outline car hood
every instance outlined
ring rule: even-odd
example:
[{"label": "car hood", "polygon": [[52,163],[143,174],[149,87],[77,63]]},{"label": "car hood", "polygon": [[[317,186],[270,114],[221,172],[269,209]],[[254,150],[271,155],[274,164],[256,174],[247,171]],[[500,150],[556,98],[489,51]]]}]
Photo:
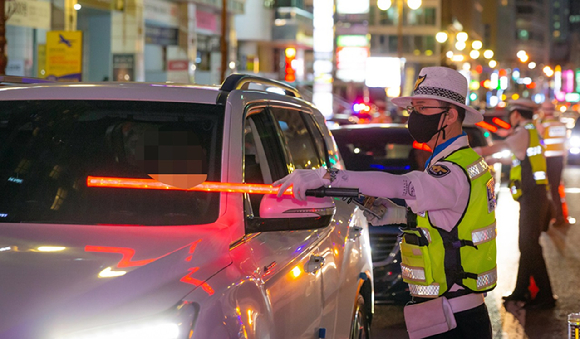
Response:
[{"label": "car hood", "polygon": [[213,290],[206,280],[231,262],[228,252],[229,238],[221,227],[212,224],[208,225],[157,227],[65,225],[47,224],[24,224],[0,224],[0,327],[0,338],[53,338],[55,333],[65,333],[107,324],[133,320],[157,314],[173,307],[187,294],[199,287],[206,293],[212,294]]}]

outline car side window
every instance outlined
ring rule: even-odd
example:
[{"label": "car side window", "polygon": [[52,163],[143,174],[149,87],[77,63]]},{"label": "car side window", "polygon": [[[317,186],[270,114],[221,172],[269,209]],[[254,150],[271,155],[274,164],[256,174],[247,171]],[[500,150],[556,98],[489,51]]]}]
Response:
[{"label": "car side window", "polygon": [[271,107],[270,109],[277,123],[282,135],[283,144],[290,157],[295,169],[310,169],[317,168],[325,164],[319,154],[311,133],[307,127],[301,111],[295,109],[280,107]]},{"label": "car side window", "polygon": [[[266,108],[261,107],[249,110],[245,120],[244,131],[244,179],[245,183],[254,184],[271,184],[275,181],[283,177],[286,173],[286,162],[276,127],[274,122]],[[252,211],[248,211],[254,216],[258,218],[260,202],[263,196],[258,194],[248,194]]]},{"label": "car side window", "polygon": [[322,164],[326,166],[329,162],[327,148],[326,150],[325,141],[323,135],[315,121],[313,115],[306,113],[302,113],[304,117],[304,120],[313,138],[318,154],[320,160]]}]

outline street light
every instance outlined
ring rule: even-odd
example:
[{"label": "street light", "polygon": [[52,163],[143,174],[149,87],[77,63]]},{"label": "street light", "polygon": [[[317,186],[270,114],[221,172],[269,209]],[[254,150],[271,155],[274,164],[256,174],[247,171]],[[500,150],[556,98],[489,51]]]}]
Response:
[{"label": "street light", "polygon": [[494,54],[494,52],[493,51],[488,49],[489,50],[485,50],[483,55],[486,59],[490,59],[493,58]]},{"label": "street light", "polygon": [[407,3],[410,9],[415,10],[419,8],[420,8],[421,4],[422,4],[422,0],[407,0]]},{"label": "street light", "polygon": [[491,68],[495,68],[497,66],[497,62],[494,60],[490,60],[489,65]]},{"label": "street light", "polygon": [[460,32],[458,33],[457,33],[456,37],[458,41],[463,42],[465,43],[468,39],[468,34],[465,32]]},{"label": "street light", "polygon": [[457,41],[455,45],[456,49],[460,51],[463,51],[466,47],[466,43],[463,41]]},{"label": "street light", "polygon": [[443,32],[438,32],[436,35],[436,41],[439,43],[443,43],[447,41],[448,37],[447,33]]},{"label": "street light", "polygon": [[475,50],[480,50],[483,46],[482,41],[478,40],[474,40],[472,43],[472,48]]},{"label": "street light", "polygon": [[472,50],[470,53],[470,57],[473,59],[478,59],[480,55],[480,52],[476,50]]},{"label": "street light", "polygon": [[[397,45],[398,58],[401,59],[402,57],[402,51],[403,43],[402,38],[403,16],[403,0],[396,0],[397,4],[398,14],[397,18],[398,18],[397,26],[398,46]],[[377,7],[381,10],[385,11],[389,9],[392,5],[392,0],[377,0]],[[407,4],[410,9],[415,10],[419,8],[422,4],[422,0],[406,0]]]},{"label": "street light", "polygon": [[378,0],[377,3],[377,7],[381,10],[385,11],[389,9],[391,7],[392,3],[392,1],[390,0]]}]

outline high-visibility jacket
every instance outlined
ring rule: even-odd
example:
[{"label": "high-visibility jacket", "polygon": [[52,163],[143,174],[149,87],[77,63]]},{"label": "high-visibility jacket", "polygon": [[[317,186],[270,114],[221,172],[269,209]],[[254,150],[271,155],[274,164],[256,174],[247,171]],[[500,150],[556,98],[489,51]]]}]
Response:
[{"label": "high-visibility jacket", "polygon": [[550,118],[541,123],[543,128],[544,128],[544,132],[542,137],[545,148],[545,157],[565,156],[566,150],[565,144],[566,140],[566,126],[556,118]]},{"label": "high-visibility jacket", "polygon": [[522,162],[529,162],[531,165],[531,174],[536,185],[546,185],[548,184],[546,172],[546,160],[544,154],[544,149],[540,142],[538,134],[534,124],[530,122],[524,125],[524,128],[528,131],[529,137],[529,142],[525,158],[521,161],[516,158],[515,154],[512,154],[512,164],[510,172],[510,188],[512,196],[516,201],[522,194],[523,179],[522,176]]},{"label": "high-visibility jacket", "polygon": [[[426,298],[433,298],[443,295],[455,284],[465,287],[466,291],[483,292],[492,290],[496,285],[497,276],[496,263],[496,232],[494,180],[484,159],[467,146],[454,152],[441,160],[454,163],[462,168],[466,176],[466,184],[470,185],[470,194],[468,203],[462,217],[450,233],[431,223],[428,210],[417,218],[417,227],[403,229],[404,234],[401,241],[402,267],[403,280],[408,283],[411,295]],[[437,199],[435,191],[433,198]]]}]

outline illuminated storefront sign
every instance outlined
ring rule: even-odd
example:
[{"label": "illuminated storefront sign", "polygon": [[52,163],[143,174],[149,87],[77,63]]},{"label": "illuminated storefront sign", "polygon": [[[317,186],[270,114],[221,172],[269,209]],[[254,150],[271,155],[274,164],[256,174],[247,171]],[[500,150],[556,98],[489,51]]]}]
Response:
[{"label": "illuminated storefront sign", "polygon": [[369,87],[381,87],[388,88],[401,86],[401,76],[403,63],[399,58],[381,57],[368,57],[366,64],[366,77],[365,84]]},{"label": "illuminated storefront sign", "polygon": [[562,72],[562,88],[563,92],[568,93],[574,92],[574,71],[572,70],[566,70]]},{"label": "illuminated storefront sign", "polygon": [[333,116],[333,106],[332,85],[333,81],[332,74],[332,63],[334,48],[334,2],[326,0],[314,0],[313,7],[313,20],[314,30],[313,34],[314,46],[313,44],[315,62],[314,63],[314,73],[313,102],[326,118]]},{"label": "illuminated storefront sign", "polygon": [[576,68],[575,73],[576,76],[575,77],[576,84],[575,88],[575,92],[579,92],[580,94],[580,68]]},{"label": "illuminated storefront sign", "polygon": [[365,14],[369,12],[369,0],[359,0],[355,1],[351,0],[337,0],[336,3],[337,14]]},{"label": "illuminated storefront sign", "polygon": [[82,31],[48,31],[46,39],[46,76],[48,79],[64,81],[81,81],[82,67]]},{"label": "illuminated storefront sign", "polygon": [[369,41],[366,35],[342,35],[337,37],[337,47],[368,47],[369,45]]},{"label": "illuminated storefront sign", "polygon": [[296,80],[296,72],[292,65],[293,61],[295,61],[296,53],[296,49],[294,48],[286,48],[285,51],[285,81],[288,82],[295,82]]},{"label": "illuminated storefront sign", "polygon": [[336,77],[344,81],[365,82],[365,69],[366,61],[369,56],[369,47],[337,47],[337,53],[336,57],[337,63],[337,70]]}]

